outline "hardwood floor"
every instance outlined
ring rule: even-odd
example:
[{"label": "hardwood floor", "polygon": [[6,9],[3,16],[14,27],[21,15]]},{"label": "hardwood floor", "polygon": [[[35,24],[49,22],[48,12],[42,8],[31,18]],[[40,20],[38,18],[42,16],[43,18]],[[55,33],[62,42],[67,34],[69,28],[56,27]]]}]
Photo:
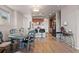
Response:
[{"label": "hardwood floor", "polygon": [[[45,38],[37,38],[35,41],[33,51],[35,53],[72,53],[76,51],[74,48],[70,47],[67,45],[56,41],[51,35],[52,34],[47,34],[47,37]],[[52,40],[52,38],[53,38],[53,39]]]},{"label": "hardwood floor", "polygon": [[[32,51],[30,52],[35,53],[75,53],[73,52],[77,53],[79,51],[76,51],[76,49],[69,46],[68,45],[61,42],[55,41],[57,40],[53,37],[52,36],[51,34],[47,34],[47,37],[45,38],[36,38],[35,40],[34,47],[32,47]],[[25,49],[20,50],[22,51],[17,51],[17,53],[27,53],[29,51],[26,51],[26,47]]]}]

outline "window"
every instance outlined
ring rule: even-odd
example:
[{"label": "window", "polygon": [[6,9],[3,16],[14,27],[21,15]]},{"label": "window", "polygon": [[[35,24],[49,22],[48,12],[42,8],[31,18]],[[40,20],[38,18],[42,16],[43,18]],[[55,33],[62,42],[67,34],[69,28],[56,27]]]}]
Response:
[{"label": "window", "polygon": [[10,13],[2,9],[0,9],[0,25],[9,24],[10,24]]}]

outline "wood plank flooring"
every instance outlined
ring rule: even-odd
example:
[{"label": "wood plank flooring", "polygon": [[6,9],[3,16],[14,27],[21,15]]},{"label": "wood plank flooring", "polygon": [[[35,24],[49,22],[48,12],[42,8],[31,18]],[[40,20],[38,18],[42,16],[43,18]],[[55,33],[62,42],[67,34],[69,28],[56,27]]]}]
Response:
[{"label": "wood plank flooring", "polygon": [[34,44],[33,53],[72,53],[76,51],[74,48],[72,48],[65,44],[58,42],[53,38],[51,34],[47,34],[47,37],[45,38],[38,38],[36,39]]}]

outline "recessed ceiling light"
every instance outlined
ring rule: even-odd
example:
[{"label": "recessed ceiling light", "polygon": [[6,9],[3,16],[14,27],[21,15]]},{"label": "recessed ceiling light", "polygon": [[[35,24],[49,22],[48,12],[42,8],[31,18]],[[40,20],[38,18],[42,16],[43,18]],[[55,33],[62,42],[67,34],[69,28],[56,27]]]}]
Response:
[{"label": "recessed ceiling light", "polygon": [[39,9],[35,8],[32,10],[35,12],[39,12]]},{"label": "recessed ceiling light", "polygon": [[35,12],[39,12],[40,6],[38,5],[33,5],[33,11]]}]

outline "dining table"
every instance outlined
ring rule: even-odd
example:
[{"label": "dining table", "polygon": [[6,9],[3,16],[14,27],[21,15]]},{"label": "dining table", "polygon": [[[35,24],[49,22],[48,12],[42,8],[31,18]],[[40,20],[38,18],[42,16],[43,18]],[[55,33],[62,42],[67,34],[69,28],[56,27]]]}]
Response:
[{"label": "dining table", "polygon": [[26,36],[21,34],[16,34],[18,33],[14,34],[10,34],[8,35],[9,39],[11,42],[11,50],[13,50],[12,46],[13,47],[14,40],[18,40],[19,42],[19,46],[20,50],[22,48],[24,48],[24,43],[22,41],[26,39],[27,35]]}]

